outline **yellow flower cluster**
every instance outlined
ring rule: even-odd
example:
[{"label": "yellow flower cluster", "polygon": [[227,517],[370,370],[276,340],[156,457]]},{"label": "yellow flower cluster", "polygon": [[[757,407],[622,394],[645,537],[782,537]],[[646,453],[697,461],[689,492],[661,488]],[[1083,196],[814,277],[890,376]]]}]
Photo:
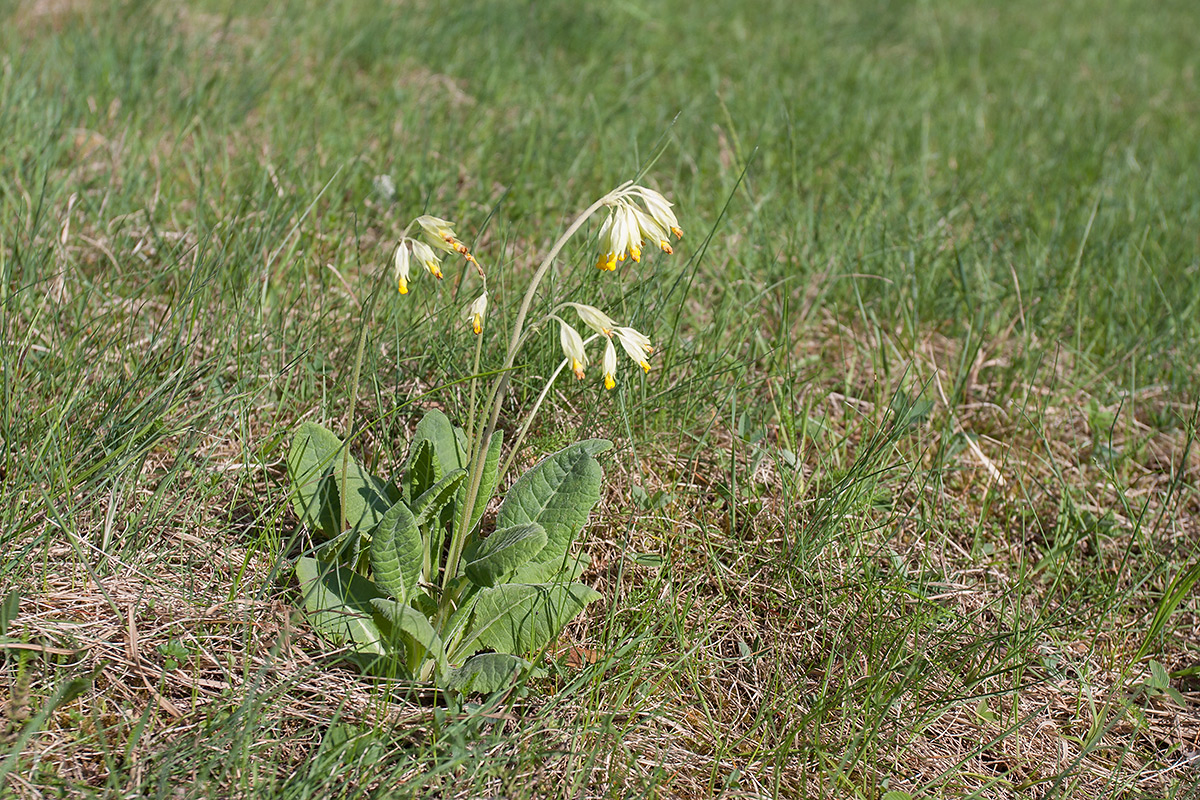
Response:
[{"label": "yellow flower cluster", "polygon": [[[682,230],[668,200],[659,192],[634,183],[620,188],[598,202],[588,213],[598,207],[607,206],[610,212],[598,231],[602,251],[598,264],[600,269],[610,271],[627,258],[639,263],[647,240],[667,254],[673,253],[670,237],[682,238]],[[456,237],[452,221],[424,214],[409,225],[420,228],[421,239],[402,237],[394,252],[394,269],[399,293],[408,294],[413,261],[419,264],[438,280],[443,278],[440,253],[457,253],[475,266],[484,282],[483,292],[463,309],[463,315],[475,334],[482,334],[489,299],[484,272],[466,245]],[[614,389],[617,369],[617,345],[648,374],[651,368],[648,357],[655,351],[648,336],[631,327],[619,326],[603,312],[592,306],[580,303],[565,303],[574,309],[582,323],[605,339],[605,347],[601,363],[605,389]],[[560,324],[560,344],[572,371],[580,379],[584,378],[589,361],[583,337],[573,326],[551,314]]]},{"label": "yellow flower cluster", "polygon": [[[683,234],[670,203],[661,193],[639,185],[633,185],[616,195],[610,204],[611,211],[600,227],[598,236],[601,246],[601,253],[597,265],[600,270],[614,271],[618,261],[624,261],[627,256],[635,262],[640,262],[643,246],[647,240],[669,255],[673,252],[669,237],[673,233],[678,240]],[[639,199],[644,207],[637,205]]]},{"label": "yellow flower cluster", "polygon": [[453,230],[453,223],[437,217],[425,215],[415,220],[425,237],[425,241],[404,237],[398,244],[394,254],[394,271],[400,295],[408,293],[408,285],[411,280],[411,261],[415,260],[422,265],[436,278],[440,280],[443,276],[440,266],[440,259],[434,248],[447,253],[456,252],[478,268],[478,263],[465,244],[458,239]]},{"label": "yellow flower cluster", "polygon": [[[632,327],[617,326],[612,319],[595,307],[578,303],[568,303],[576,312],[585,325],[607,339],[602,364],[605,389],[614,389],[617,360],[614,337],[630,358],[647,373],[651,370],[647,357],[654,352],[649,338]],[[560,319],[560,342],[574,374],[580,379],[585,378],[585,368],[589,362],[582,337],[575,328]]]}]

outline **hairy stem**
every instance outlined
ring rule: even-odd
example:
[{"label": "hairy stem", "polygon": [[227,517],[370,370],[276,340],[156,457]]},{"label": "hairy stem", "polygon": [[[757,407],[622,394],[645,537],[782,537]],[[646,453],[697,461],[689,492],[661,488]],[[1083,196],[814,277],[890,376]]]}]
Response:
[{"label": "hairy stem", "polygon": [[[473,451],[474,458],[471,466],[465,508],[473,508],[479,494],[486,457],[487,444],[495,430],[503,400],[509,383],[509,374],[521,345],[524,324],[541,283],[566,243],[593,214],[608,203],[632,182],[626,182],[595,202],[577,217],[555,243],[536,271],[527,289],[517,314],[503,365],[486,403],[481,410],[483,417]],[[444,588],[455,575],[470,523],[471,514],[465,514],[459,528],[454,531],[442,584]],[[504,477],[502,471],[497,478]]]}]

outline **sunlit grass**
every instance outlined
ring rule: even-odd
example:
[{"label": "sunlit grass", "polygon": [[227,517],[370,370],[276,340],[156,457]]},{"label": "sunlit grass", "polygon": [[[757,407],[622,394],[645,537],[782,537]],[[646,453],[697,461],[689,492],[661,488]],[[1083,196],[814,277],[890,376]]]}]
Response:
[{"label": "sunlit grass", "polygon": [[[900,788],[919,797],[1185,797],[1195,789],[1197,599],[1184,586],[1200,542],[1197,427],[1200,343],[1200,129],[1194,68],[1200,16],[1192,4],[895,2],[613,3],[465,3],[447,11],[422,4],[0,4],[0,587],[22,597],[16,619],[0,615],[4,789],[17,795],[359,797],[393,786],[417,796],[799,796],[876,798]],[[477,252],[488,252],[494,303],[514,305],[516,291],[572,212],[654,161],[647,175],[675,200],[687,235],[671,260],[651,259],[613,287],[582,243],[564,256],[596,296],[663,345],[652,370],[603,396],[593,381],[561,384],[520,462],[589,434],[617,440],[608,493],[582,543],[593,563],[585,579],[606,596],[565,633],[549,676],[510,696],[447,708],[332,663],[299,614],[288,565],[299,539],[283,479],[283,445],[299,421],[344,422],[361,307],[375,301],[358,403],[356,456],[387,471],[402,461],[414,421],[434,404],[461,413],[471,334],[430,324],[465,304],[454,278],[396,297],[387,261],[406,220],[426,211],[452,216]],[[557,357],[535,347],[510,403],[529,403]],[[1162,665],[1183,706],[1155,684],[1150,660]],[[394,199],[375,189],[380,174],[394,179]]]}]

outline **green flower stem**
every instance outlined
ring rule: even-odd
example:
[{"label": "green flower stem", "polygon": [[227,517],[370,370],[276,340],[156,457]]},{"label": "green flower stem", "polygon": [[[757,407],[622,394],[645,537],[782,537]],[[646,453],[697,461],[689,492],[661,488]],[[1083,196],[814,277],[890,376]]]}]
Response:
[{"label": "green flower stem", "polygon": [[346,433],[343,446],[340,483],[338,492],[340,504],[339,513],[339,535],[346,530],[347,487],[348,469],[350,457],[350,443],[353,435],[354,419],[354,412],[357,402],[362,362],[363,361],[371,304],[364,311],[352,375],[350,402],[345,427]]},{"label": "green flower stem", "polygon": [[[480,431],[473,450],[473,462],[470,470],[468,491],[464,508],[473,509],[480,490],[488,446],[497,424],[500,411],[510,378],[509,374],[521,345],[525,321],[541,283],[566,243],[595,212],[612,201],[613,197],[633,182],[626,182],[598,200],[581,213],[559,238],[541,263],[529,285],[518,311],[503,365],[482,412],[488,423],[484,426],[481,419]],[[470,523],[471,514],[463,514],[463,523],[453,534],[442,583],[443,590],[456,573]]]},{"label": "green flower stem", "polygon": [[[503,476],[512,465],[523,441],[542,403],[558,377],[569,364],[568,358],[563,360],[548,380],[525,419],[498,474]],[[598,338],[601,334],[594,334],[583,342],[587,345]]]},{"label": "green flower stem", "polygon": [[481,334],[476,336],[476,343],[469,394],[469,407],[467,427],[468,436],[475,437],[474,423],[475,419],[477,392],[477,384],[482,347],[483,336]]}]

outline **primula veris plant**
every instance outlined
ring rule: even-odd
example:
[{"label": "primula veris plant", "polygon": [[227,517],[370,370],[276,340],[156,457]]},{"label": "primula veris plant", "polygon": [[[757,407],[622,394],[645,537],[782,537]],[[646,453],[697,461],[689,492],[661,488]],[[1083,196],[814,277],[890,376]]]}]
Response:
[{"label": "primula veris plant", "polygon": [[[442,411],[428,411],[417,425],[403,465],[390,480],[373,474],[350,455],[348,442],[316,423],[303,423],[293,438],[287,459],[294,508],[318,544],[295,564],[305,609],[315,629],[372,671],[436,683],[450,690],[482,692],[504,687],[533,668],[536,657],[556,639],[565,624],[601,595],[577,580],[585,565],[573,546],[600,497],[603,474],[595,456],[612,447],[609,441],[589,438],[548,456],[512,483],[501,499],[492,530],[485,532],[480,523],[549,388],[565,368],[583,380],[589,364],[588,343],[603,338],[602,377],[606,390],[617,385],[617,345],[647,373],[653,348],[649,337],[589,304],[560,302],[538,321],[526,320],[542,283],[565,244],[597,210],[609,209],[600,227],[600,268],[609,272],[627,258],[640,262],[645,242],[672,253],[668,237],[683,235],[669,202],[656,191],[626,183],[586,209],[556,242],[531,279],[515,317],[502,366],[476,415],[477,382],[472,379],[467,425],[459,428]],[[461,312],[476,337],[474,372],[477,376],[489,309],[487,273],[448,220],[426,215],[412,221],[393,252],[394,279],[401,296],[415,289],[414,262],[436,279],[442,279],[442,254],[460,256],[473,267],[462,278],[481,282],[479,294]],[[537,330],[556,324],[564,358],[525,417],[508,452],[497,421],[515,359]],[[351,389],[351,409],[355,402],[365,336],[361,333]],[[587,340],[565,316],[593,333]]]}]

